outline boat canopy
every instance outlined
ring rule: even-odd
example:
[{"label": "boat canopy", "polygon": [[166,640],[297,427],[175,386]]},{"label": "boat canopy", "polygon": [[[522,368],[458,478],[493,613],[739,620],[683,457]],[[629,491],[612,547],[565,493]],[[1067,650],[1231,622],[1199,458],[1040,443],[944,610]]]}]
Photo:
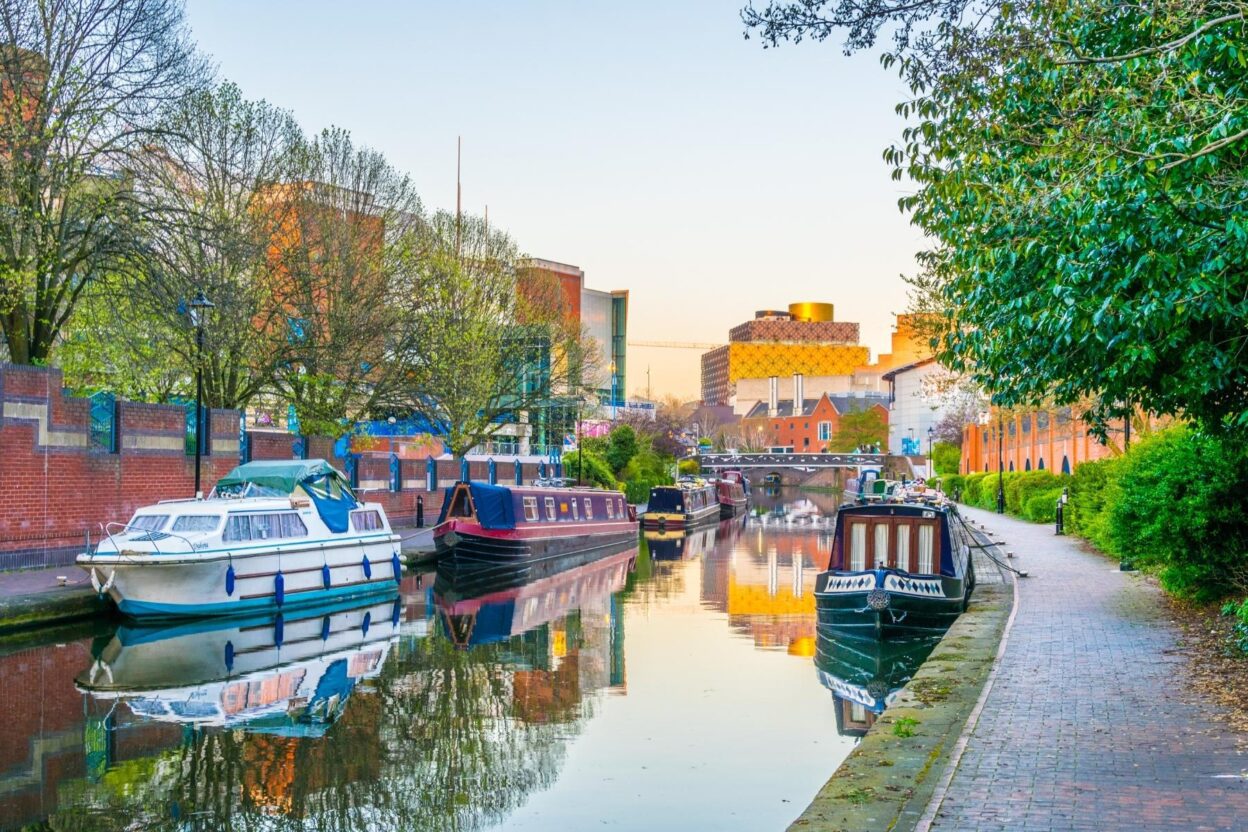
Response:
[{"label": "boat canopy", "polygon": [[288,496],[301,486],[312,500],[321,518],[332,532],[343,533],[348,530],[350,511],[359,506],[356,498],[343,474],[322,459],[305,460],[274,460],[254,461],[238,466],[216,483],[217,496]]},{"label": "boat canopy", "polygon": [[511,529],[515,528],[515,514],[511,488],[479,482],[457,483],[447,489],[438,523],[444,522],[454,501],[454,491],[465,486],[469,491],[477,521],[483,528],[492,530]]}]

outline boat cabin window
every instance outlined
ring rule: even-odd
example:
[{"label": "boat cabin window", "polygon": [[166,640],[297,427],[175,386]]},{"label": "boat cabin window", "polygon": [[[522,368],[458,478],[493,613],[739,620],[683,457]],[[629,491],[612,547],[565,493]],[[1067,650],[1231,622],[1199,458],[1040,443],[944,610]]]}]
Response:
[{"label": "boat cabin window", "polygon": [[169,519],[169,515],[161,515],[152,514],[148,515],[135,515],[127,526],[127,531],[139,530],[150,531],[158,531],[162,529]]},{"label": "boat cabin window", "polygon": [[899,524],[896,529],[896,568],[909,572],[911,569],[911,526],[908,524]]},{"label": "boat cabin window", "polygon": [[384,528],[379,512],[375,510],[364,510],[351,513],[352,526],[355,531],[370,531],[383,530]]},{"label": "boat cabin window", "polygon": [[571,502],[573,520],[579,520],[580,516],[579,507],[577,502],[574,498]]},{"label": "boat cabin window", "polygon": [[214,532],[218,529],[221,519],[220,515],[185,515],[175,518],[171,531],[178,532],[184,532],[207,533]]},{"label": "boat cabin window", "polygon": [[593,509],[592,502],[590,498],[584,498],[584,506],[586,519],[593,520]]},{"label": "boat cabin window", "polygon": [[606,506],[606,515],[608,519],[614,519],[615,500],[609,497],[605,502]]},{"label": "boat cabin window", "polygon": [[866,569],[866,552],[867,524],[863,522],[850,523],[850,542],[849,563],[848,570],[853,571],[861,571]]},{"label": "boat cabin window", "polygon": [[884,568],[888,566],[889,540],[889,524],[885,523],[881,523],[874,526],[874,562],[875,568]]},{"label": "boat cabin window", "polygon": [[301,518],[294,512],[273,512],[260,514],[231,514],[228,519],[223,538],[226,542],[306,537],[309,533]]},{"label": "boat cabin window", "polygon": [[918,527],[918,574],[934,574],[933,562],[935,530],[934,525],[924,524]]},{"label": "boat cabin window", "polygon": [[539,518],[538,512],[537,497],[527,496],[523,498],[524,515],[527,522],[537,522]]},{"label": "boat cabin window", "polygon": [[546,497],[544,501],[546,510],[547,519],[553,522],[556,518],[556,512],[555,499],[552,497]]}]

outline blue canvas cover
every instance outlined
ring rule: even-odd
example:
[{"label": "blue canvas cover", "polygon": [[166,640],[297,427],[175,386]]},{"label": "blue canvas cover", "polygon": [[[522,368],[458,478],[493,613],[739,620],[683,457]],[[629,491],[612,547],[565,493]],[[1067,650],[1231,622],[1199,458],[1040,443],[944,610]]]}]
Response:
[{"label": "blue canvas cover", "polygon": [[343,476],[331,468],[328,472],[306,478],[300,483],[311,498],[322,520],[333,533],[346,533],[349,528],[349,516],[351,511],[359,506]]},{"label": "blue canvas cover", "polygon": [[511,489],[501,486],[472,482],[469,486],[478,521],[486,529],[511,529],[515,527],[515,515]]}]

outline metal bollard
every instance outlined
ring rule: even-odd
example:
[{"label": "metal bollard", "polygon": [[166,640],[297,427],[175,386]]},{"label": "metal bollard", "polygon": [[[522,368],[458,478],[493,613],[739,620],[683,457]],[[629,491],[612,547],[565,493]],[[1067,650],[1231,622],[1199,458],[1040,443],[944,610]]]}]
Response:
[{"label": "metal bollard", "polygon": [[418,495],[416,503],[416,528],[424,528],[424,506],[423,495]]},{"label": "metal bollard", "polygon": [[1068,499],[1068,489],[1063,487],[1063,492],[1057,499],[1055,525],[1055,535],[1060,536],[1065,536],[1064,525],[1064,507]]}]

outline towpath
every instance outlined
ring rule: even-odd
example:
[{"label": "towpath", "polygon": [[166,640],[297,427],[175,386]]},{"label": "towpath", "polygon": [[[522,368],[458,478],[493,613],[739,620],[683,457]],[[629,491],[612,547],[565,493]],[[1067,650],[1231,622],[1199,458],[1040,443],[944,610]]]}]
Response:
[{"label": "towpath", "polygon": [[1005,539],[1004,550],[1016,552],[1015,564],[1033,575],[1019,581],[1016,612],[992,685],[951,779],[939,787],[920,827],[945,832],[1095,830],[1099,832],[1173,830],[1248,830],[1248,756],[1237,748],[1237,735],[1217,718],[1216,707],[1200,701],[1187,684],[1188,668],[1178,628],[1171,622],[1161,592],[1147,578],[1117,571],[1115,563],[1089,550],[1076,538],[1055,536],[1052,526],[1032,524],[965,507],[962,514]]}]

